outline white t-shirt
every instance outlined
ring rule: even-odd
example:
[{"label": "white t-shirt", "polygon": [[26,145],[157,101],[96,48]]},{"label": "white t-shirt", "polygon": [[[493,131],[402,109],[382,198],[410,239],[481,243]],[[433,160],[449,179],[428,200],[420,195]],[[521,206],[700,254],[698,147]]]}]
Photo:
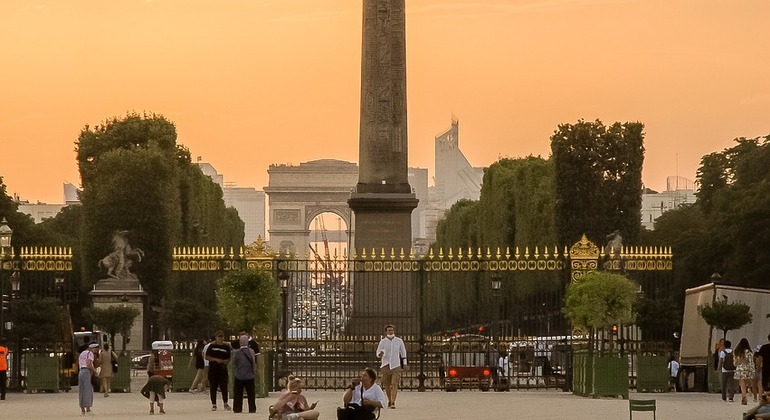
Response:
[{"label": "white t-shirt", "polygon": [[209,360],[206,359],[205,356],[208,349],[211,343],[208,343],[204,345],[202,352],[204,356],[204,367],[210,366],[209,365]]},{"label": "white t-shirt", "polygon": [[[387,398],[384,392],[380,386],[375,383],[369,389],[363,390],[363,398],[370,400],[375,400],[380,402],[383,408],[387,406]],[[355,404],[361,405],[362,399],[362,391],[363,385],[359,383],[352,392],[352,397],[350,403]]]},{"label": "white t-shirt", "polygon": [[670,374],[670,378],[671,376],[673,378],[677,376],[679,368],[679,364],[677,361],[673,360],[669,362],[668,366]]}]

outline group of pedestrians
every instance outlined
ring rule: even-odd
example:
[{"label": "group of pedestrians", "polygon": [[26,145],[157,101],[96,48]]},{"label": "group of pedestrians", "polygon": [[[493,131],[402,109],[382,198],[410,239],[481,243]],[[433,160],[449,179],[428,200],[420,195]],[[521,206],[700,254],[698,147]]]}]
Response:
[{"label": "group of pedestrians", "polygon": [[719,375],[721,390],[721,396],[723,401],[733,402],[735,394],[740,390],[742,405],[747,405],[749,397],[753,395],[753,402],[760,402],[758,398],[770,390],[770,335],[768,335],[768,343],[753,349],[747,338],[742,338],[734,349],[731,340],[721,340],[715,345],[714,362],[714,367]]}]

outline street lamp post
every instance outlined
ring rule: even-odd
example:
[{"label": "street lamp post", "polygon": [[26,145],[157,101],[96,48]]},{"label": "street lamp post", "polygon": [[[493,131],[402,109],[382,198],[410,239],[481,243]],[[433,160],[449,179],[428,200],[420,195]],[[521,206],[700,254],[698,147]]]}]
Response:
[{"label": "street lamp post", "polygon": [[495,300],[494,311],[494,321],[497,325],[496,331],[499,335],[499,337],[503,337],[501,331],[502,327],[499,315],[500,310],[500,306],[499,302],[501,297],[500,288],[501,290],[502,282],[501,277],[499,273],[493,273],[491,276],[491,287],[493,291],[493,299]]},{"label": "street lamp post", "polygon": [[288,287],[289,273],[285,270],[279,268],[278,279],[279,277],[282,302],[282,348],[283,352],[282,357],[282,371],[288,375],[288,362],[287,358],[288,344],[288,324],[289,320],[288,311]]}]

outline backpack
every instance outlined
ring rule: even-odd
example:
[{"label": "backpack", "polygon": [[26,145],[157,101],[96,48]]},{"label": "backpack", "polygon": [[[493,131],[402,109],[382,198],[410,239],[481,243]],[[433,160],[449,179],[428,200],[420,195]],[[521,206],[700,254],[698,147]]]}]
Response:
[{"label": "backpack", "polygon": [[729,352],[728,354],[726,351],[722,367],[723,367],[724,370],[729,371],[734,371],[736,368],[734,361],[734,357],[733,352]]}]

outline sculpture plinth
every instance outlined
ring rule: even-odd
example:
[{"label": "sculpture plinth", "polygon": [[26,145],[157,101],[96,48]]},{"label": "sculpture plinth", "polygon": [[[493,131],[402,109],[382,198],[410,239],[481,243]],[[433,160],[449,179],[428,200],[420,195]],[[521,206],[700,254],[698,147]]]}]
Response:
[{"label": "sculpture plinth", "polygon": [[[117,306],[132,307],[138,310],[139,314],[135,320],[130,332],[130,340],[126,345],[126,350],[141,350],[145,348],[144,343],[149,339],[145,329],[147,298],[148,294],[143,290],[139,281],[135,278],[125,278],[121,279],[107,278],[98,281],[89,293],[92,299],[93,307],[98,308],[105,308],[113,306]],[[124,338],[117,334],[115,341],[117,350],[123,350],[121,344]]]}]

